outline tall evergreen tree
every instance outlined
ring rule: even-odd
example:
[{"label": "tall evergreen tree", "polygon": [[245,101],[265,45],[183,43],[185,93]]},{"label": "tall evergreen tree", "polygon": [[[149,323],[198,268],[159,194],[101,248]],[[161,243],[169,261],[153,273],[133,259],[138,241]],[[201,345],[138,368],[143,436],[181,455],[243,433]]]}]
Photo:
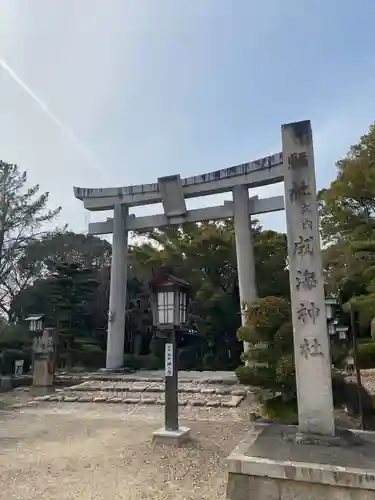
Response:
[{"label": "tall evergreen tree", "polygon": [[89,306],[99,284],[97,276],[97,271],[90,268],[84,268],[74,263],[67,263],[58,265],[54,274],[49,281],[50,301],[52,305],[52,316],[49,320],[56,326],[59,337],[59,355],[60,359],[64,359],[65,363],[68,368],[72,366],[72,352],[75,347],[76,339],[82,329],[82,324],[91,313]]},{"label": "tall evergreen tree", "polygon": [[27,187],[27,174],[19,169],[17,165],[6,163],[0,160],[0,309],[3,315],[8,315],[11,302],[17,293],[29,285],[35,277],[37,270],[38,263],[33,261],[25,260],[25,249],[32,241],[40,237],[46,224],[54,220],[59,213],[61,209],[47,210],[49,193],[39,194],[39,185]]}]

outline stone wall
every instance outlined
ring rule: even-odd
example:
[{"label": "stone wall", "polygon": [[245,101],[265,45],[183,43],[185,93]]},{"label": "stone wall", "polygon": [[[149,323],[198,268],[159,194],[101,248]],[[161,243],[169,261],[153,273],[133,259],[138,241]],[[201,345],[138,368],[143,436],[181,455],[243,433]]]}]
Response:
[{"label": "stone wall", "polygon": [[375,491],[362,489],[348,488],[343,487],[318,484],[314,483],[271,478],[252,476],[241,474],[229,473],[227,491],[227,500],[331,500],[375,500]]}]

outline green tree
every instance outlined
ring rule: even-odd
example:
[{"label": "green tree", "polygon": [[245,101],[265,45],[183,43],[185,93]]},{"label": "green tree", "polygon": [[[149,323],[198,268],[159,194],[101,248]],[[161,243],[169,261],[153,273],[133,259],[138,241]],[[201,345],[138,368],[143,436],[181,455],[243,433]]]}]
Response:
[{"label": "green tree", "polygon": [[15,295],[10,306],[10,315],[13,320],[18,321],[22,320],[29,315],[37,312],[50,317],[52,305],[49,299],[48,292],[49,280],[58,265],[67,263],[76,264],[81,267],[96,270],[99,283],[96,295],[92,300],[92,312],[95,317],[93,321],[99,328],[103,328],[103,322],[106,323],[109,297],[109,270],[111,250],[111,245],[106,241],[93,236],[61,231],[60,232],[43,234],[40,238],[31,240],[25,246],[22,258],[23,267],[30,266],[35,273],[27,286],[20,290]]},{"label": "green tree", "polygon": [[[236,371],[237,376],[242,383],[260,389],[258,395],[264,411],[269,417],[283,420],[290,423],[295,423],[297,406],[293,337],[293,330],[291,316],[291,309],[288,300],[281,297],[265,297],[250,305],[247,309],[247,325],[238,329],[238,339],[250,343],[250,348],[244,358],[247,364],[239,366]],[[349,381],[339,372],[332,370],[332,377],[333,399],[336,407],[345,405],[355,417],[359,415],[358,396],[357,387],[353,382]],[[363,408],[368,428],[374,428],[374,411],[370,394],[362,387]]]},{"label": "green tree", "polygon": [[272,230],[264,230],[259,226],[254,236],[254,246],[257,282],[257,288],[259,297],[276,296],[289,297],[290,293],[289,282],[289,274],[286,267],[287,257],[287,244],[286,235]]},{"label": "green tree", "polygon": [[[73,264],[83,268],[92,270],[92,275],[98,283],[85,306],[84,315],[79,323],[75,322],[75,336],[82,340],[91,341],[95,340],[105,352],[106,345],[110,280],[110,265],[111,245],[106,241],[90,235],[77,234],[70,232],[62,232],[43,235],[40,239],[32,242],[25,250],[25,259],[35,260],[39,262],[39,277],[28,287],[24,289],[12,300],[11,315],[15,321],[21,321],[29,315],[37,312],[44,315],[53,326],[57,320],[55,308],[56,304],[51,300],[51,282],[57,266]],[[135,277],[130,268],[127,285],[127,308],[125,348],[126,352],[137,352],[141,350],[144,342],[150,342],[152,321],[150,317],[150,312],[147,287]]]},{"label": "green tree", "polygon": [[0,160],[0,309],[7,317],[12,300],[17,293],[27,287],[33,280],[37,271],[37,263],[30,261],[26,263],[24,259],[26,247],[43,234],[43,227],[55,219],[60,212],[60,208],[52,210],[47,209],[49,193],[38,194],[39,190],[39,185],[27,188],[27,174],[19,169],[17,165],[6,163]]},{"label": "green tree", "polygon": [[[151,270],[163,267],[187,280],[192,286],[191,314],[197,321],[201,339],[199,348],[195,345],[191,346],[191,354],[196,358],[198,354],[200,366],[207,369],[234,368],[238,365],[242,347],[236,337],[236,331],[240,324],[240,318],[235,239],[233,221],[226,220],[221,222],[206,222],[199,224],[186,224],[181,227],[173,227],[160,231],[152,231],[144,234],[147,241],[130,249],[131,272],[140,279],[147,280],[151,275]],[[253,231],[257,280],[259,295],[289,295],[289,277],[285,269],[286,259],[286,236],[272,231],[263,231],[260,225],[255,221],[252,226]]]},{"label": "green tree", "polygon": [[249,350],[244,356],[244,360],[248,363],[237,368],[237,375],[241,380],[250,385],[261,388],[274,394],[280,392],[290,399],[294,399],[296,394],[293,348],[293,331],[290,305],[289,301],[282,297],[275,297],[271,296],[262,298],[247,306],[246,313],[246,326],[240,327],[238,331],[238,339],[249,343]]},{"label": "green tree", "polygon": [[368,133],[362,136],[357,144],[351,146],[347,155],[336,163],[338,171],[337,177],[328,188],[319,192],[322,236],[327,243],[335,243],[343,239],[354,240],[365,240],[372,237],[375,226],[375,123],[369,127]]},{"label": "green tree", "polygon": [[146,280],[150,278],[153,269],[165,268],[189,282],[192,286],[192,299],[190,311],[198,323],[201,341],[198,349],[197,345],[186,346],[182,357],[190,364],[186,350],[191,349],[191,361],[197,364],[196,367],[213,368],[227,366],[230,358],[235,368],[240,352],[240,347],[234,334],[239,323],[238,291],[236,281],[236,264],[233,225],[229,220],[220,224],[211,222],[199,224],[186,224],[181,227],[173,227],[160,231],[154,231],[144,234],[147,238],[146,242],[131,249],[131,265],[134,275]]},{"label": "green tree", "polygon": [[25,249],[24,261],[26,266],[34,261],[39,263],[40,268],[44,271],[45,275],[54,270],[56,265],[60,263],[66,263],[77,264],[82,267],[98,269],[110,265],[111,257],[111,246],[109,242],[92,235],[87,235],[64,230],[43,234],[40,238],[31,241]]},{"label": "green tree", "polygon": [[[147,353],[153,332],[149,303],[148,283],[153,271],[163,267],[187,280],[192,286],[192,298],[189,317],[198,325],[200,337],[181,346],[181,358],[186,366],[208,368],[235,368],[239,364],[242,347],[236,336],[236,331],[240,324],[240,315],[235,240],[232,220],[219,223],[207,222],[200,224],[187,224],[182,227],[167,228],[163,231],[153,231],[143,234],[143,241],[139,244],[129,248],[129,263],[127,290],[125,351],[134,354]],[[75,325],[76,333],[80,337],[94,337],[105,350],[110,278],[110,246],[106,240],[63,232],[43,236],[30,244],[26,250],[24,260],[38,262],[39,278],[17,295],[12,302],[12,314],[14,319],[19,320],[36,311],[55,321],[55,303],[50,300],[50,285],[54,268],[60,264],[76,264],[96,271],[97,287],[85,307],[85,321]],[[289,296],[289,277],[285,269],[286,255],[286,240],[285,235],[270,231],[265,231],[254,221],[253,228],[256,268],[259,294]]]},{"label": "green tree", "polygon": [[337,177],[327,189],[323,189],[319,194],[322,237],[325,243],[323,257],[327,287],[327,291],[338,293],[343,305],[349,301],[359,311],[362,325],[365,331],[375,313],[374,249],[375,231],[375,123],[369,129],[368,133],[362,136],[357,144],[351,146],[346,156],[335,164],[338,170]]},{"label": "green tree", "polygon": [[361,326],[369,327],[375,315],[375,240],[368,241],[356,241],[351,244],[352,252],[358,259],[364,263],[363,270],[363,274],[355,280],[348,280],[343,288],[346,294],[342,294],[344,305],[344,309],[348,311],[351,306],[355,311],[359,313],[359,318]]},{"label": "green tree", "polygon": [[90,314],[90,303],[99,284],[96,271],[91,268],[84,268],[75,263],[65,263],[56,266],[56,271],[48,281],[49,295],[52,306],[52,317],[47,318],[57,329],[59,336],[59,358],[64,360],[69,369],[72,365],[72,353],[76,345],[76,340],[79,333],[84,327],[84,322]]},{"label": "green tree", "polygon": [[140,281],[134,277],[130,276],[127,282],[127,300],[126,315],[125,338],[125,352],[138,356],[149,350],[153,332],[153,323],[149,297],[149,289],[148,284]]}]

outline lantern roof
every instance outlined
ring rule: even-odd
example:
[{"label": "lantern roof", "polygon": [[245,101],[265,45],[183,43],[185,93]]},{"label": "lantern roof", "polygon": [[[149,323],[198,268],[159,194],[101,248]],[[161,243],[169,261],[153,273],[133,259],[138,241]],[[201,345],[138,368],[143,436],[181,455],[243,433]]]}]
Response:
[{"label": "lantern roof", "polygon": [[154,274],[150,282],[151,288],[155,288],[160,286],[173,284],[185,288],[191,288],[191,286],[188,282],[169,273],[162,270]]},{"label": "lantern roof", "polygon": [[44,315],[32,315],[28,317],[24,320],[27,321],[37,321],[41,319],[43,319]]}]

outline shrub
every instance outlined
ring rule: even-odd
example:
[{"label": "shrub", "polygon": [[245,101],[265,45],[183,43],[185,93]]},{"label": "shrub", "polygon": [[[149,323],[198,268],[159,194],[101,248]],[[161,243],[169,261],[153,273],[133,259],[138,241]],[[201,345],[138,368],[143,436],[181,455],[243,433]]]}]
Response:
[{"label": "shrub", "polygon": [[0,335],[0,350],[11,349],[23,349],[23,348],[31,345],[32,341],[32,336],[30,332],[22,325],[18,325],[6,324],[6,326],[3,325],[3,328]]},{"label": "shrub", "polygon": [[375,426],[375,414],[373,400],[372,396],[363,386],[359,389],[356,383],[346,379],[343,375],[334,371],[332,374],[332,383],[334,403],[335,407],[345,406],[349,415],[356,417],[360,414],[358,395],[361,392],[362,407],[365,429],[370,430],[374,430]]},{"label": "shrub", "polygon": [[129,368],[135,370],[143,369],[152,370],[156,370],[160,369],[164,367],[164,356],[162,359],[157,357],[151,353],[146,355],[140,355],[136,356],[132,354],[124,354],[124,367]]},{"label": "shrub", "polygon": [[357,340],[358,344],[366,344],[372,342],[372,337],[359,337]]},{"label": "shrub", "polygon": [[349,352],[349,347],[345,344],[340,344],[333,342],[332,341],[330,350],[331,354],[332,364],[337,368],[342,368],[345,360]]},{"label": "shrub", "polygon": [[[375,368],[375,342],[367,342],[369,343],[358,344],[358,362],[359,368],[364,369],[371,368]],[[352,350],[351,353],[352,355]]]},{"label": "shrub", "polygon": [[196,369],[199,365],[199,350],[196,345],[188,345],[178,349],[177,353],[178,357],[178,370],[191,370]]},{"label": "shrub", "polygon": [[253,381],[253,377],[252,370],[249,366],[241,365],[235,369],[235,373],[238,380],[241,384],[246,385],[252,385]]},{"label": "shrub", "polygon": [[150,350],[152,354],[156,357],[164,360],[165,346],[166,340],[167,339],[154,337],[151,341],[150,344]]},{"label": "shrub", "polygon": [[90,369],[95,369],[106,366],[105,365],[106,352],[102,350],[100,346],[90,343],[82,343],[80,346],[78,343],[77,347],[70,352],[71,356],[72,365],[84,367]]},{"label": "shrub", "polygon": [[372,318],[370,326],[371,336],[374,341],[375,339],[375,317],[373,318]]},{"label": "shrub", "polygon": [[164,367],[164,356],[163,358],[159,358],[155,356],[151,353],[152,354],[138,356],[140,357],[142,368],[149,370],[156,370],[163,369]]},{"label": "shrub", "polygon": [[1,352],[0,357],[0,371],[2,375],[14,375],[14,365],[16,360],[20,360],[25,359],[25,354],[23,350],[17,349],[6,349]]},{"label": "shrub", "polygon": [[293,425],[298,423],[297,408],[297,403],[295,399],[290,401],[284,401],[282,396],[277,396],[273,398],[262,400],[262,408],[263,412],[269,419],[279,421],[285,424]]},{"label": "shrub", "polygon": [[24,364],[23,368],[23,372],[26,373],[30,372],[32,368],[32,359],[33,355],[32,348],[31,346],[24,346],[22,350],[23,354]]},{"label": "shrub", "polygon": [[291,311],[289,302],[280,297],[264,297],[250,304],[246,310],[246,326],[240,327],[237,333],[238,340],[249,342],[249,348],[243,359],[249,363],[236,369],[236,374],[242,383],[275,393],[280,392],[287,398],[295,399],[295,383],[293,341],[293,329],[291,321]]},{"label": "shrub", "polygon": [[139,356],[136,356],[132,354],[125,354],[124,357],[124,367],[127,368],[134,370],[138,370],[142,368],[142,363]]}]

